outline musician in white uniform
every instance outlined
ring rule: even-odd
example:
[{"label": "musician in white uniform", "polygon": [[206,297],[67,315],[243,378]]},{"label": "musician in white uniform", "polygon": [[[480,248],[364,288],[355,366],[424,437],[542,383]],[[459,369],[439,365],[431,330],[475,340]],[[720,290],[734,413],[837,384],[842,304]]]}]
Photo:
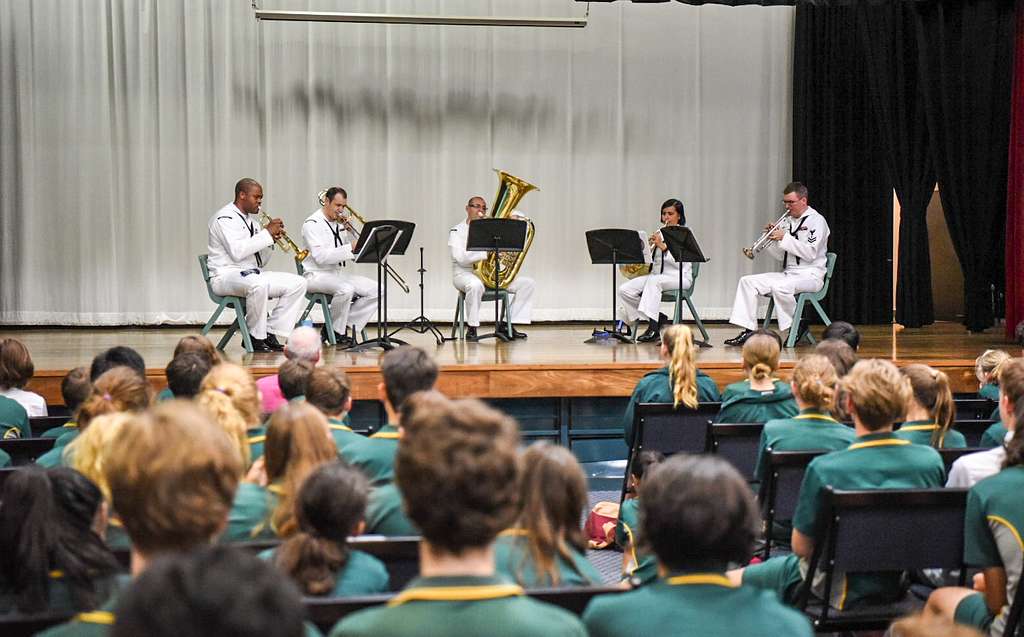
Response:
[{"label": "musician in white uniform", "polygon": [[[453,268],[453,284],[456,289],[465,293],[465,317],[468,328],[466,338],[470,341],[476,341],[479,324],[480,307],[485,288],[484,284],[474,272],[473,265],[486,259],[489,253],[484,251],[466,251],[469,232],[469,223],[476,219],[483,218],[487,210],[486,202],[482,197],[474,196],[469,201],[466,207],[467,219],[451,228],[448,243],[451,252]],[[532,310],[532,298],[536,284],[532,278],[518,275],[508,287],[511,319],[513,324],[529,324]],[[513,328],[513,337],[526,339],[527,335]],[[505,330],[500,323],[495,329],[500,332]]]},{"label": "musician in white uniform", "polygon": [[[642,319],[649,320],[648,329],[636,339],[642,342],[657,341],[660,337],[660,325],[663,316],[660,311],[662,292],[679,289],[679,272],[680,266],[669,251],[659,230],[649,238],[651,244],[653,261],[651,273],[628,281],[619,286],[618,294],[621,310],[629,323]],[[661,206],[661,221],[663,226],[685,225],[685,210],[682,202],[677,199],[669,199]],[[691,263],[682,263],[682,282],[685,290],[692,284]]]},{"label": "musician in white uniform", "polygon": [[824,217],[808,205],[808,190],[800,181],[785,186],[783,202],[789,215],[788,223],[768,235],[772,242],[764,249],[774,258],[783,262],[782,272],[772,272],[743,276],[739,282],[729,322],[744,328],[742,333],[725,341],[726,345],[741,346],[757,328],[757,305],[760,296],[769,295],[773,298],[780,329],[784,331],[791,328],[797,293],[820,291],[826,273],[827,247],[830,230]]},{"label": "musician in white uniform", "polygon": [[355,258],[354,251],[358,236],[344,214],[348,194],[342,187],[331,187],[324,195],[324,205],[309,216],[302,225],[302,235],[310,255],[303,263],[309,292],[332,295],[331,310],[334,332],[339,346],[344,347],[354,344],[346,329],[353,326],[358,334],[363,330],[376,308],[378,294],[376,281],[353,273],[352,264],[345,263]]},{"label": "musician in white uniform", "polygon": [[[235,183],[235,200],[216,212],[210,220],[208,227],[208,267],[211,277],[210,284],[214,294],[240,296],[246,298],[246,322],[256,352],[281,351],[285,349],[275,336],[289,337],[304,307],[306,280],[296,274],[268,271],[263,268],[270,258],[270,249],[285,232],[282,220],[276,217],[264,228],[260,226],[257,216],[263,196],[262,186],[254,179],[244,178]],[[267,320],[268,301],[275,298],[280,299]]]}]

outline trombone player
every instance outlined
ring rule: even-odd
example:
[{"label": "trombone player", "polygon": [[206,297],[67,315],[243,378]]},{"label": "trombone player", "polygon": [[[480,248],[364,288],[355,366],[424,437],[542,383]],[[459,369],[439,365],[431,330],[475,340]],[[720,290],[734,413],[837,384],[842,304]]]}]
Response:
[{"label": "trombone player", "polygon": [[347,193],[343,188],[335,186],[327,189],[321,198],[322,206],[307,217],[302,227],[302,236],[311,256],[303,263],[309,292],[332,295],[331,310],[333,326],[324,326],[322,337],[327,340],[326,329],[333,329],[339,347],[348,347],[355,343],[347,333],[347,327],[353,327],[357,334],[363,330],[376,308],[378,293],[376,282],[364,276],[356,275],[345,263],[355,259],[354,249],[359,236],[346,213]]},{"label": "trombone player", "polygon": [[743,276],[739,281],[729,322],[744,328],[736,337],[724,341],[725,345],[740,346],[757,330],[757,305],[759,296],[770,295],[774,301],[780,329],[784,331],[791,328],[797,293],[818,291],[822,286],[826,270],[827,246],[830,230],[824,217],[808,205],[808,190],[801,182],[791,182],[784,190],[783,202],[787,213],[776,226],[769,228],[765,237],[769,242],[765,249],[774,258],[783,262],[782,272],[770,272]]}]

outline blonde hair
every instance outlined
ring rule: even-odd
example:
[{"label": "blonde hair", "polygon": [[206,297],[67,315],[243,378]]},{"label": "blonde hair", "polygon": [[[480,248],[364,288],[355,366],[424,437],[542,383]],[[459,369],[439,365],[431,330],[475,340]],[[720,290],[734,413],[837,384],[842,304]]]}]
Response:
[{"label": "blonde hair", "polygon": [[858,362],[846,377],[840,381],[840,385],[850,398],[853,405],[853,415],[860,424],[870,431],[877,431],[903,417],[912,392],[909,380],[890,361],[879,359],[866,359]]},{"label": "blonde hair", "polygon": [[1006,351],[995,349],[988,349],[978,356],[975,362],[976,375],[979,381],[986,384],[991,383],[999,384],[999,374],[1004,363],[1012,357]]},{"label": "blonde hair", "polygon": [[826,411],[830,411],[834,405],[838,380],[833,364],[823,355],[813,354],[799,360],[794,367],[792,381],[796,393],[802,401],[815,408]]},{"label": "blonde hair", "polygon": [[110,489],[104,474],[104,464],[109,455],[109,446],[118,437],[125,422],[136,417],[135,413],[127,412],[119,413],[110,413],[96,417],[87,429],[83,431],[72,441],[68,444],[64,455],[71,467],[96,484],[107,501],[111,499]]},{"label": "blonde hair", "polygon": [[923,364],[911,364],[902,368],[901,372],[907,377],[911,386],[913,399],[928,411],[932,418],[939,427],[933,431],[930,443],[932,447],[940,447],[945,435],[955,419],[955,406],[947,374]]},{"label": "blonde hair", "polygon": [[901,619],[893,623],[890,628],[889,633],[893,637],[983,637],[982,633],[972,627],[952,623],[946,620],[927,618],[919,614]]},{"label": "blonde hair", "polygon": [[743,343],[742,352],[743,364],[752,380],[765,380],[770,378],[779,366],[780,347],[776,339],[766,334],[754,334]]},{"label": "blonde hair", "polygon": [[197,404],[206,410],[216,423],[235,440],[245,467],[250,464],[251,456],[247,430],[260,422],[260,415],[261,404],[259,392],[255,382],[247,370],[233,363],[221,363],[212,368],[203,380],[196,398]]},{"label": "blonde hair", "polygon": [[697,373],[692,333],[688,327],[680,324],[669,326],[663,333],[662,340],[669,354],[669,377],[673,395],[673,403],[676,408],[681,403],[690,408],[696,408],[698,404],[697,391]]}]

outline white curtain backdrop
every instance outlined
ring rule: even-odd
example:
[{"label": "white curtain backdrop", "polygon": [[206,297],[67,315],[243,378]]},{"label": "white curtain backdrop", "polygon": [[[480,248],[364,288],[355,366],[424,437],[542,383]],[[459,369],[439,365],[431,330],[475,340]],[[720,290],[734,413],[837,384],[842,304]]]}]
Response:
[{"label": "white curtain backdrop", "polygon": [[[232,197],[233,182],[246,175],[264,184],[264,208],[283,219],[295,239],[319,189],[336,184],[348,189],[351,205],[369,219],[401,218],[418,224],[409,254],[391,262],[414,285],[420,245],[425,249],[427,315],[450,321],[455,299],[446,240],[471,194],[492,198],[498,182],[491,168],[500,168],[540,186],[519,207],[536,222],[537,235],[522,272],[537,279],[535,320],[597,319],[610,316],[610,270],[589,264],[583,231],[606,226],[656,230],[660,203],[671,196],[684,200],[688,222],[711,261],[701,271],[694,298],[704,318],[727,318],[738,276],[773,265],[746,260],[740,253],[780,211],[781,188],[790,180],[792,8],[594,4],[585,30],[256,22],[248,0],[0,0],[0,321],[11,324],[75,324],[202,323],[212,311],[195,257],[205,251],[207,220]],[[581,16],[587,6],[568,0],[259,0],[261,8],[402,13]],[[392,288],[392,319],[418,315],[418,294],[405,295]],[[292,271],[291,257],[277,254],[270,267]]]}]

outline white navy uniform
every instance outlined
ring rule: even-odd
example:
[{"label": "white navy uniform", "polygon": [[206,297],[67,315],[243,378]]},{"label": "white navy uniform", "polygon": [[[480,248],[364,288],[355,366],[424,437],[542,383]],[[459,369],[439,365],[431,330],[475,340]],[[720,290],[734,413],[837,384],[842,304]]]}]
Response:
[{"label": "white navy uniform", "polygon": [[[465,314],[467,325],[478,328],[481,301],[485,290],[484,284],[474,272],[473,265],[486,259],[490,253],[483,251],[466,251],[469,229],[468,224],[465,220],[451,228],[448,243],[451,252],[453,271],[453,284],[456,289],[465,293]],[[509,313],[513,324],[529,324],[531,320],[532,304],[535,283],[532,278],[518,275],[507,288],[510,295],[510,304]]]},{"label": "white navy uniform", "polygon": [[[289,336],[304,308],[306,280],[296,274],[263,270],[264,265],[269,261],[271,247],[274,241],[268,230],[261,227],[255,215],[245,215],[233,203],[229,203],[215,213],[210,220],[208,228],[208,266],[211,277],[210,283],[214,294],[241,296],[246,298],[246,322],[252,338],[266,339],[268,331],[283,338]],[[267,321],[268,301],[273,298],[280,299]]]},{"label": "white navy uniform", "polygon": [[358,237],[347,231],[344,225],[327,219],[322,210],[318,208],[303,223],[302,236],[310,255],[303,264],[309,292],[332,295],[331,310],[334,331],[345,335],[347,327],[352,326],[360,333],[376,309],[378,293],[376,281],[353,273],[351,265],[345,263],[355,258],[350,244]]},{"label": "white navy uniform", "polygon": [[758,297],[769,294],[773,299],[780,329],[785,330],[791,326],[796,302],[795,295],[804,292],[815,292],[821,289],[826,271],[828,241],[830,230],[824,217],[809,206],[799,218],[789,218],[789,226],[781,241],[770,243],[765,250],[772,257],[783,262],[783,271],[748,275],[740,278],[729,322],[750,330],[757,329],[757,311]]},{"label": "white navy uniform", "polygon": [[[669,251],[663,251],[654,247],[652,270],[650,274],[637,277],[619,286],[618,295],[621,310],[629,323],[642,319],[659,319],[662,292],[679,289],[679,276],[680,266]],[[682,263],[682,282],[684,290],[692,285],[691,263]]]}]

